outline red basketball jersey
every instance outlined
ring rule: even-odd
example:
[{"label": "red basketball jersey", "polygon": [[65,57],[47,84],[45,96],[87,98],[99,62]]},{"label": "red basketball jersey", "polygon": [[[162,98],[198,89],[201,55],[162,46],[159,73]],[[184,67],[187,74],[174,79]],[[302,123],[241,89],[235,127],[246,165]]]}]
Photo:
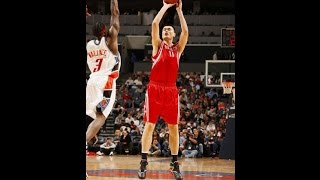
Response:
[{"label": "red basketball jersey", "polygon": [[155,56],[152,57],[153,64],[149,79],[151,81],[168,84],[176,83],[179,66],[180,53],[178,53],[178,43],[174,44],[170,46],[166,45],[163,40]]}]

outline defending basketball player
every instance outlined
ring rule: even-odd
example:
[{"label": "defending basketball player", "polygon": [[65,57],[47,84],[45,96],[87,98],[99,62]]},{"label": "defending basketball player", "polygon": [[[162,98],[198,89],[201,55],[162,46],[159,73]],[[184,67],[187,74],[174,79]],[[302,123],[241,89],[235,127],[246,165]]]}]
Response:
[{"label": "defending basketball player", "polygon": [[111,111],[115,101],[116,95],[116,81],[119,76],[119,74],[121,63],[121,58],[118,49],[118,35],[120,28],[119,15],[118,0],[111,0],[110,6],[111,12],[110,29],[103,23],[98,22],[93,25],[93,33],[96,38],[87,43],[87,63],[91,72],[89,80],[87,81],[86,94],[86,115],[92,118],[93,120],[88,127],[86,134],[86,142],[90,141],[98,132],[104,123]]},{"label": "defending basketball player", "polygon": [[[163,6],[154,19],[152,23],[152,47],[153,45],[152,58],[153,64],[151,70],[149,79],[150,79],[146,93],[145,100],[145,109],[144,120],[146,121],[144,130],[141,141],[142,149],[142,159],[140,163],[140,169],[137,176],[141,179],[146,178],[147,166],[148,165],[147,158],[147,154],[150,148],[152,140],[152,134],[159,116],[162,116],[167,123],[169,128],[169,144],[172,156],[172,161],[170,165],[171,170],[177,180],[183,180],[177,159],[179,147],[179,141],[178,122],[180,114],[179,115],[178,96],[178,90],[176,86],[176,82],[179,65],[179,60],[188,40],[188,27],[182,11],[182,1],[179,0],[177,4],[167,4],[163,0]],[[176,10],[179,17],[182,32],[181,33],[178,42],[174,44],[173,39],[176,35],[173,25],[165,25],[162,29],[162,40],[160,39],[159,30],[159,24],[168,8],[176,5]]]}]

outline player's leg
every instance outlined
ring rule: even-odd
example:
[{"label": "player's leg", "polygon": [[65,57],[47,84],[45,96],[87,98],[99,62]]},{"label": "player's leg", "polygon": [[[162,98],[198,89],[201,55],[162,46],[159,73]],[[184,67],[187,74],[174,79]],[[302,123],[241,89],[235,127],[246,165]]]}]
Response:
[{"label": "player's leg", "polygon": [[171,150],[172,160],[172,161],[170,164],[170,168],[173,174],[177,180],[183,180],[182,175],[180,171],[179,164],[177,159],[179,148],[179,137],[178,124],[168,124],[169,132],[169,146]]},{"label": "player's leg", "polygon": [[100,112],[97,112],[96,119],[93,121],[92,122],[89,126],[86,133],[86,140],[87,142],[91,140],[95,135],[97,135],[100,129],[103,125],[105,123],[105,119],[106,119],[104,115]]},{"label": "player's leg", "polygon": [[[103,125],[105,123],[106,117],[104,114],[109,114],[110,112],[112,108],[108,108],[108,110],[109,112],[105,112],[108,111],[106,110],[108,106],[114,106],[112,105],[114,104],[110,103],[110,99],[111,91],[103,91],[105,92],[101,92],[102,96],[101,100],[96,107],[96,117],[91,123],[88,127],[86,134],[86,141],[90,141],[99,131],[100,129]],[[100,98],[101,95],[100,95],[96,97],[99,98]]]},{"label": "player's leg", "polygon": [[155,126],[155,122],[156,124],[159,114],[159,109],[160,111],[159,105],[157,102],[157,98],[156,91],[157,91],[156,87],[152,87],[152,85],[149,85],[147,92],[146,91],[144,110],[144,117],[145,125],[143,133],[141,140],[141,156],[140,169],[138,172],[138,176],[141,180],[146,178],[146,174],[148,162],[147,161],[147,157],[149,150],[151,147],[152,140],[152,136]]},{"label": "player's leg", "polygon": [[145,179],[146,177],[147,166],[148,164],[147,157],[149,150],[151,147],[152,139],[152,135],[155,127],[155,123],[147,122],[146,121],[145,126],[141,140],[141,154],[140,169],[138,172],[138,177],[141,179]]},{"label": "player's leg", "polygon": [[[95,115],[95,119],[90,123],[87,129],[86,136],[86,145],[87,147],[87,142],[91,140],[95,135],[97,135],[100,129],[103,125],[105,122],[106,118],[103,113],[104,109],[103,109],[105,105],[106,102],[105,101],[106,98],[104,98],[102,97],[103,100],[97,105],[100,107],[95,106],[95,110],[96,111]],[[86,171],[86,178],[88,178],[88,175]],[[93,112],[94,110],[90,110],[89,112]],[[88,105],[87,107],[87,113],[88,111]],[[101,93],[102,95],[103,97],[103,93]]]},{"label": "player's leg", "polygon": [[182,175],[179,168],[179,164],[177,159],[179,150],[179,133],[178,124],[180,116],[179,106],[178,101],[178,91],[175,86],[171,88],[167,88],[165,92],[167,93],[166,100],[166,105],[163,110],[165,111],[162,115],[165,121],[167,122],[169,130],[169,146],[171,150],[171,152],[172,160],[170,164],[170,168],[173,174],[177,180],[183,180]]}]

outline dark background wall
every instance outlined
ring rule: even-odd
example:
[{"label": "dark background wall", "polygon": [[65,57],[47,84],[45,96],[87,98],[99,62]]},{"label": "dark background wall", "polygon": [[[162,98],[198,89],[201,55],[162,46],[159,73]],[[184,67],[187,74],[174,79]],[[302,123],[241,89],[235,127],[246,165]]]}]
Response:
[{"label": "dark background wall", "polygon": [[[183,9],[192,9],[194,1],[200,1],[200,5],[202,10],[213,11],[220,9],[220,11],[230,11],[234,12],[235,4],[235,0],[187,0],[183,0]],[[134,10],[138,10],[144,12],[149,11],[153,9],[159,10],[162,6],[162,0],[118,0],[120,12],[130,11]],[[102,4],[105,6],[106,12],[110,12],[110,0],[89,0],[91,1],[87,1],[88,6],[93,12],[97,12],[98,8],[97,4]]]}]

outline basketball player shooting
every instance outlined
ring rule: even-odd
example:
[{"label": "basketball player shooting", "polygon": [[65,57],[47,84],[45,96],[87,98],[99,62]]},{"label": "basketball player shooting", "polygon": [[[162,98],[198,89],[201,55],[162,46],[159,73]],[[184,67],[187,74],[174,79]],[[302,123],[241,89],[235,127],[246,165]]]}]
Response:
[{"label": "basketball player shooting", "polygon": [[[179,60],[188,40],[188,27],[182,11],[182,1],[180,0],[175,4],[168,4],[163,1],[163,6],[154,19],[152,23],[152,33],[151,31],[153,51],[152,52],[152,62],[153,62],[149,78],[150,80],[146,93],[145,100],[145,107],[144,116],[145,126],[141,141],[142,145],[142,158],[140,164],[140,169],[138,172],[138,177],[145,180],[146,176],[148,162],[147,161],[147,155],[151,146],[152,138],[152,134],[159,116],[162,116],[167,123],[169,128],[169,144],[172,156],[172,161],[170,164],[171,171],[177,180],[183,180],[182,175],[179,168],[179,164],[177,158],[179,147],[179,141],[178,122],[180,117],[178,103],[178,90],[176,86],[176,82],[179,65]],[[178,43],[173,43],[173,39],[176,35],[173,25],[169,24],[165,25],[162,29],[162,39],[160,39],[159,30],[159,24],[167,9],[175,5],[176,7],[176,11],[178,15],[182,31],[180,35]]]}]

